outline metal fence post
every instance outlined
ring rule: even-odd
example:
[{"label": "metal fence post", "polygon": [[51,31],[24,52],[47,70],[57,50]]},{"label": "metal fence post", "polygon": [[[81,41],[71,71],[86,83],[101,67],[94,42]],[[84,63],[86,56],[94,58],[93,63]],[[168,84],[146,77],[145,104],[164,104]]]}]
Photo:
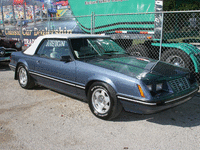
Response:
[{"label": "metal fence post", "polygon": [[25,6],[26,1],[23,2],[23,7],[24,17],[23,17],[26,21],[26,4]]},{"label": "metal fence post", "polygon": [[33,12],[34,24],[36,24],[36,20],[35,9],[35,1],[33,4]]},{"label": "metal fence post", "polygon": [[13,16],[13,20],[14,26],[16,21],[15,14],[14,5],[12,5],[12,10]]},{"label": "metal fence post", "polygon": [[93,34],[95,34],[95,11],[93,14]]},{"label": "metal fence post", "polygon": [[3,29],[5,27],[4,20],[3,5],[3,4],[2,0],[1,1],[1,11],[2,19]]},{"label": "metal fence post", "polygon": [[91,34],[93,34],[93,11],[91,14]]},{"label": "metal fence post", "polygon": [[40,18],[42,23],[43,21],[43,10],[42,12],[43,8],[44,7],[40,6]]},{"label": "metal fence post", "polygon": [[164,17],[164,13],[162,11],[162,17],[161,30],[160,43],[159,56],[159,60],[161,60],[162,50],[162,46],[163,32],[163,27]]},{"label": "metal fence post", "polygon": [[20,40],[21,46],[23,44],[23,40],[22,29],[22,23],[23,19],[20,18]]}]

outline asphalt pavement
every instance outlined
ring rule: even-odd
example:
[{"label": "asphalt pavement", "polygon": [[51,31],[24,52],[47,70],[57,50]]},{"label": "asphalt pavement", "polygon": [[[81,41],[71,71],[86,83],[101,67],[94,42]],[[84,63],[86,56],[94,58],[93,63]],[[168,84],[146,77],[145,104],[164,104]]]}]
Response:
[{"label": "asphalt pavement", "polygon": [[5,150],[60,150],[121,150],[125,149],[136,150],[161,150],[200,150],[200,92],[191,100],[181,105],[156,114],[148,115],[140,115],[126,112],[122,112],[119,117],[111,121],[106,121],[96,118],[90,111],[87,103],[81,101],[42,87],[37,87],[33,89],[29,90],[22,89],[19,85],[17,81],[13,79],[14,73],[5,65],[0,65],[0,149]]}]

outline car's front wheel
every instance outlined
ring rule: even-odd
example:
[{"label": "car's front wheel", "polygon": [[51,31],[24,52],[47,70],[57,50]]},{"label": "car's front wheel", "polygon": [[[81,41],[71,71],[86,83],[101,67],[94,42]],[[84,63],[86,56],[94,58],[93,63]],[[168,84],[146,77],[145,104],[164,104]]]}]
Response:
[{"label": "car's front wheel", "polygon": [[122,109],[122,107],[121,103],[117,100],[116,95],[116,93],[113,88],[109,85],[105,83],[101,82],[94,82],[90,87],[88,93],[89,105],[90,109],[95,116],[101,119],[108,120],[110,120],[118,116],[120,113]]},{"label": "car's front wheel", "polygon": [[18,77],[18,81],[21,87],[26,89],[30,89],[31,88],[35,86],[33,85],[35,85],[33,80],[30,76],[25,66],[24,65],[20,65],[18,68],[17,73]]}]

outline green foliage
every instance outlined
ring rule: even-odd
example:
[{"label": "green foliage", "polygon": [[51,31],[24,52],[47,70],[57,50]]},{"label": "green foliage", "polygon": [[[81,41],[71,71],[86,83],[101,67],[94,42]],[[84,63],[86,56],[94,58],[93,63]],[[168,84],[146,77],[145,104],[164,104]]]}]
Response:
[{"label": "green foliage", "polygon": [[175,11],[190,10],[199,10],[200,8],[200,0],[164,0],[164,11]]},{"label": "green foliage", "polygon": [[175,3],[176,5],[175,0],[164,0],[164,4],[163,9],[165,11],[170,11],[175,10]]}]

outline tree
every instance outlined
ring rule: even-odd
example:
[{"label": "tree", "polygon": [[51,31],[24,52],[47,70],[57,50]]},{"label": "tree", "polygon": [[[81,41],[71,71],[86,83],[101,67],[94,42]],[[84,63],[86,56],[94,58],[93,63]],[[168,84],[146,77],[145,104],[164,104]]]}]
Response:
[{"label": "tree", "polygon": [[199,10],[200,8],[200,1],[198,0],[164,0],[164,11],[176,11],[191,10]]}]

